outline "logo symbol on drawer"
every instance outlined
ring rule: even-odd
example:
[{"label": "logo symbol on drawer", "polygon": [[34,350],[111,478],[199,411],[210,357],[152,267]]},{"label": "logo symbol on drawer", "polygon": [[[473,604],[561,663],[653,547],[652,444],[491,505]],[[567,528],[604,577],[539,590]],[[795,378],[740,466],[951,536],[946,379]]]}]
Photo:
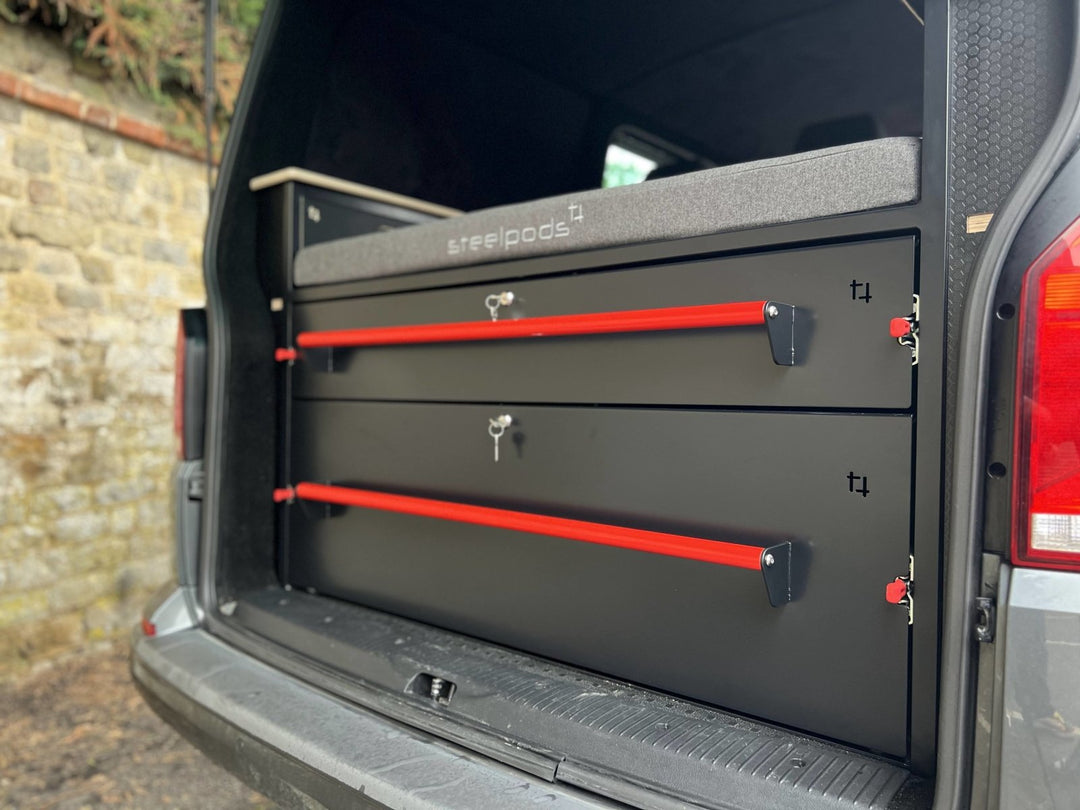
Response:
[{"label": "logo symbol on drawer", "polygon": [[853,279],[850,284],[851,290],[851,296],[853,301],[860,300],[868,304],[873,298],[870,291],[870,281],[863,282]]},{"label": "logo symbol on drawer", "polygon": [[847,476],[849,487],[849,492],[853,494],[859,494],[866,498],[870,493],[867,476],[859,476],[854,471],[850,471]]}]

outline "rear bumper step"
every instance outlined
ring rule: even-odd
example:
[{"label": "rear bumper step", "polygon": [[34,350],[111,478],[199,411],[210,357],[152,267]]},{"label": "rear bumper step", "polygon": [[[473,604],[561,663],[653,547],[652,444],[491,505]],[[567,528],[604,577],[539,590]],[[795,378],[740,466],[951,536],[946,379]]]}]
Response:
[{"label": "rear bumper step", "polygon": [[566,787],[557,786],[441,742],[365,710],[345,704],[234,649],[202,630],[189,629],[159,638],[140,638],[133,649],[133,676],[152,707],[219,763],[284,806],[431,808],[533,808],[539,803],[561,810],[602,810],[615,805]]},{"label": "rear bumper step", "polygon": [[[231,620],[317,662],[324,677],[328,668],[347,677],[328,676],[320,685],[362,705],[459,744],[561,784],[572,785],[637,807],[660,808],[690,805],[706,808],[888,808],[911,776],[897,764],[720,711],[527,656],[376,611],[309,594],[270,589],[245,596],[237,604]],[[314,673],[310,666],[292,657],[294,674]]]}]

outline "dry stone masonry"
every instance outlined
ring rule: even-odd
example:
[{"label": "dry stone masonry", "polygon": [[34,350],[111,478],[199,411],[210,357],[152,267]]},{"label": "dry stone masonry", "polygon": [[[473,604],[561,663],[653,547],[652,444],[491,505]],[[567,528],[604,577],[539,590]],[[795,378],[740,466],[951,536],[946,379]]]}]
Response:
[{"label": "dry stone masonry", "polygon": [[[101,107],[41,105],[29,90],[14,98],[0,94],[0,678],[34,663],[128,631],[145,596],[171,576],[170,470],[175,456],[171,409],[177,308],[202,304],[201,251],[207,204],[204,167],[196,160],[95,126],[73,114],[104,121]],[[0,85],[12,76],[0,63]]]}]

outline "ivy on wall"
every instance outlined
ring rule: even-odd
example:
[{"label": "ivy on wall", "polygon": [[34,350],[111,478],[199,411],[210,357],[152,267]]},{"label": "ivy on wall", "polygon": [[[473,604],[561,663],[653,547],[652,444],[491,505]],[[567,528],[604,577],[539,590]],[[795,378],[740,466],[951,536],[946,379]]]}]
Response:
[{"label": "ivy on wall", "polygon": [[[0,17],[13,24],[42,26],[60,32],[64,44],[74,51],[83,70],[97,70],[116,79],[130,81],[143,94],[171,113],[173,134],[198,146],[204,145],[203,102],[205,95],[203,63],[205,26],[203,0],[0,0]],[[216,56],[214,90],[216,105],[214,126],[219,130],[225,129],[232,113],[255,31],[266,0],[221,0],[215,32]]]}]

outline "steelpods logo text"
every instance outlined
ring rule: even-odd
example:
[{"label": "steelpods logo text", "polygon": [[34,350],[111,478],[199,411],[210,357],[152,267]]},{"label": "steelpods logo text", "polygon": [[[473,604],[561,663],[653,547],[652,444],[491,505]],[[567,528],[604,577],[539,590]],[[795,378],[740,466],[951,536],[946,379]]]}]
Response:
[{"label": "steelpods logo text", "polygon": [[459,255],[467,253],[495,250],[507,251],[519,245],[540,242],[546,242],[570,236],[572,227],[584,221],[583,207],[576,203],[570,203],[567,208],[568,212],[566,216],[561,218],[551,217],[545,222],[519,227],[502,227],[485,233],[458,237],[448,240],[448,255]]}]

